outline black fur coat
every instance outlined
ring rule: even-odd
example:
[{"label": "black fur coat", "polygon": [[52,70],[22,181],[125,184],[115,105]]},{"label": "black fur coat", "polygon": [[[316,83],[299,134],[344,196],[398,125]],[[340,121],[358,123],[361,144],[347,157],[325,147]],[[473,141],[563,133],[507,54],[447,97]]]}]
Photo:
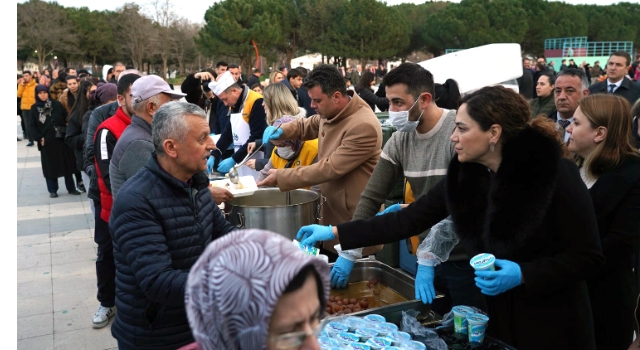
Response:
[{"label": "black fur coat", "polygon": [[404,210],[369,219],[338,225],[339,238],[343,249],[387,243],[407,238],[429,228],[450,214],[462,243],[470,256],[484,252],[518,263],[521,268],[524,284],[495,297],[487,297],[490,320],[488,334],[520,349],[594,349],[593,324],[585,279],[593,275],[604,264],[593,206],[588,190],[582,181],[575,164],[561,158],[558,144],[532,128],[527,128],[514,139],[503,145],[501,165],[495,174],[479,163],[460,163],[456,157],[451,161],[446,178]]}]

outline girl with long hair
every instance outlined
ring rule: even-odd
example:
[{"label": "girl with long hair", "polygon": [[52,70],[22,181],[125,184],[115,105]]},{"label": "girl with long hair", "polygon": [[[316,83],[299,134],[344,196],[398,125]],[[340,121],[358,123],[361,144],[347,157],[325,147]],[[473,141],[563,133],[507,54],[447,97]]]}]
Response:
[{"label": "girl with long hair", "polygon": [[[299,118],[305,118],[306,112],[304,108],[299,107],[291,92],[284,84],[269,84],[264,90],[264,106],[267,117],[267,124],[270,126],[274,125],[278,120],[284,117]],[[262,171],[269,162],[274,149],[274,144],[271,142],[264,146],[265,150],[265,155],[263,159],[253,159],[248,161],[246,165],[251,168],[258,171]],[[256,142],[249,144],[249,152],[263,143],[259,138]]]},{"label": "girl with long hair", "polygon": [[372,87],[375,83],[375,75],[369,71],[365,71],[362,76],[358,84],[355,88],[356,93],[375,111],[376,106],[382,111],[388,110],[389,104],[386,98],[380,97],[375,94]]}]

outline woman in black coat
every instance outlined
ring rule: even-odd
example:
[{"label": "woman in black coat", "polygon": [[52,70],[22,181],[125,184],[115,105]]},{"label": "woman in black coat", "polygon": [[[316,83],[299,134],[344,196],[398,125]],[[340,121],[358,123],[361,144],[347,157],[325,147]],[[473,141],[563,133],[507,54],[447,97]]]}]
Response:
[{"label": "woman in black coat", "polygon": [[382,111],[388,110],[389,106],[388,100],[385,98],[377,96],[374,92],[372,88],[375,82],[375,77],[373,73],[367,71],[363,73],[358,85],[355,88],[356,93],[375,111],[376,106]]},{"label": "woman in black coat", "polygon": [[[489,316],[488,334],[521,350],[534,349],[595,349],[594,331],[586,280],[594,275],[604,264],[592,202],[575,165],[562,157],[560,144],[553,124],[540,117],[528,125],[530,115],[528,103],[522,96],[501,86],[484,88],[464,97],[456,118],[456,128],[451,137],[458,155],[451,161],[446,177],[426,194],[403,210],[367,219],[343,223],[334,228],[315,225],[303,227],[296,237],[305,245],[338,237],[343,249],[389,243],[410,237],[424,231],[450,215],[461,242],[471,257],[479,253],[490,253],[496,256],[496,271],[476,271],[476,285],[486,297]],[[425,283],[418,274],[416,284]]]},{"label": "woman in black coat", "polygon": [[69,194],[78,195],[81,193],[76,190],[73,176],[75,169],[75,158],[70,148],[66,145],[62,139],[56,138],[56,133],[53,124],[53,119],[60,119],[64,120],[66,113],[61,103],[56,100],[50,100],[47,87],[43,85],[36,85],[36,102],[32,107],[30,113],[30,132],[32,132],[34,141],[37,141],[38,149],[41,153],[41,162],[43,173],[47,184],[47,188],[51,198],[56,198],[58,189],[58,177],[65,177],[65,185]]},{"label": "woman in black coat", "polygon": [[574,114],[574,120],[567,130],[571,134],[568,149],[577,155],[581,176],[588,188],[594,204],[602,248],[606,263],[603,269],[595,276],[587,280],[593,315],[597,349],[604,350],[624,350],[632,342],[635,322],[634,317],[634,309],[636,305],[637,286],[633,270],[634,254],[638,253],[640,237],[640,153],[632,144],[628,136],[631,132],[630,106],[626,99],[614,94],[596,94],[584,98],[578,102],[579,106]]},{"label": "woman in black coat", "polygon": [[[65,142],[73,151],[75,156],[77,171],[82,173],[84,170],[84,161],[83,152],[85,140],[85,133],[82,133],[82,118],[84,115],[91,107],[91,102],[88,95],[98,87],[91,81],[87,80],[83,80],[80,84],[76,101],[69,114],[67,120],[67,124],[65,138]],[[87,192],[84,184],[85,180],[90,178],[84,173],[83,181],[78,183],[78,189],[83,192]]]}]

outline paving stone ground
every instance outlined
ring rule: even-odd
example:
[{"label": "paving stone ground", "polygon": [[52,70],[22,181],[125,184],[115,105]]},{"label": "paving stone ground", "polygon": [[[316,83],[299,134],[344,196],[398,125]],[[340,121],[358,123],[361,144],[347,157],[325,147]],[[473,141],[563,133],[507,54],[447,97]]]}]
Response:
[{"label": "paving stone ground", "polygon": [[[94,350],[117,349],[117,343],[111,335],[110,326],[100,329],[92,329],[91,320],[98,306],[95,269],[96,245],[93,241],[94,222],[90,204],[85,193],[79,196],[67,194],[63,177],[59,179],[59,198],[50,198],[41,169],[40,154],[36,146],[26,147],[28,140],[17,141],[17,348],[23,350]],[[22,137],[19,117],[17,119],[17,134]]]}]

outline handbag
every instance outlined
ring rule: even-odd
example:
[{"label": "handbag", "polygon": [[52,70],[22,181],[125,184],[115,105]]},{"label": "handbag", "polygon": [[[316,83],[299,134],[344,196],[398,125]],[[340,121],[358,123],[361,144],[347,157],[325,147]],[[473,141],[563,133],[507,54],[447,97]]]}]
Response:
[{"label": "handbag", "polygon": [[56,132],[55,133],[55,138],[60,139],[64,139],[66,134],[66,126],[54,126]]}]

